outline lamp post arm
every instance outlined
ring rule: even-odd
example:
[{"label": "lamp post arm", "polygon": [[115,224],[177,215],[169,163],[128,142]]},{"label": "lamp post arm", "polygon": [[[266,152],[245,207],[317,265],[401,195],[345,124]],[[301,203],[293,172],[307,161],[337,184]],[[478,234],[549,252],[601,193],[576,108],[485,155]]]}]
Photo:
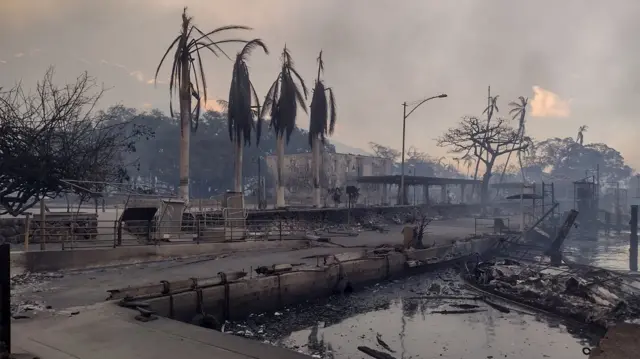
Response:
[{"label": "lamp post arm", "polygon": [[426,102],[433,99],[442,97],[442,95],[436,95],[438,96],[433,96],[425,99],[423,100],[413,107],[405,117],[406,118],[407,118],[419,107]]}]

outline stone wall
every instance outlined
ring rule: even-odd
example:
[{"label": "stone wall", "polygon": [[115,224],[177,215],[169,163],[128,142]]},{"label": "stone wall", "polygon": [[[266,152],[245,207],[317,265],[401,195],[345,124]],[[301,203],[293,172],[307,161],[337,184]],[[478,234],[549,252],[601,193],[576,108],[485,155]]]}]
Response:
[{"label": "stone wall", "polygon": [[[48,213],[45,217],[46,242],[58,242],[62,240],[69,239],[70,236],[74,236],[73,240],[88,240],[97,238],[98,217],[96,214],[84,213],[62,213],[54,212]],[[0,242],[7,242],[17,244],[24,243],[27,222],[25,217],[19,218],[0,218]],[[41,240],[41,222],[39,214],[30,218],[29,223],[29,243],[39,243]]]},{"label": "stone wall", "polygon": [[[360,188],[360,194],[359,203],[364,203],[369,199],[382,197],[382,186],[374,185],[359,185],[356,181],[359,176],[369,176],[388,175],[392,173],[393,164],[391,160],[378,157],[349,154],[331,153],[324,152],[321,157],[320,179],[323,201],[328,205],[333,206],[333,202],[328,192],[329,188],[342,188],[344,194],[347,185],[355,185]],[[312,153],[301,153],[297,154],[285,155],[283,174],[285,185],[285,194],[287,201],[293,204],[300,203],[311,204],[313,189],[312,166]],[[276,179],[277,173],[277,156],[273,155],[266,157],[267,170],[269,175]],[[341,202],[346,203],[346,196]],[[273,187],[266,191],[274,191]]]}]

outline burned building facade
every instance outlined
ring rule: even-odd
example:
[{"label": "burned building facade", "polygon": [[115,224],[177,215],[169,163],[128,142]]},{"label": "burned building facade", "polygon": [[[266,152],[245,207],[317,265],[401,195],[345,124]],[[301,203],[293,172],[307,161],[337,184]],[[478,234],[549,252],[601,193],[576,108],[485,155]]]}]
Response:
[{"label": "burned building facade", "polygon": [[[330,153],[324,152],[320,160],[320,180],[323,202],[327,205],[334,205],[331,192],[337,188],[346,196],[346,187],[352,185],[358,187],[360,195],[357,202],[365,204],[369,201],[376,203],[382,194],[381,185],[358,185],[356,181],[358,177],[388,175],[393,173],[393,160],[378,157],[337,153]],[[292,204],[309,204],[313,195],[313,180],[312,153],[300,153],[296,154],[285,155],[283,172],[286,200]],[[277,156],[273,155],[266,157],[268,175],[275,179],[277,175]],[[273,187],[267,192],[276,192]],[[343,198],[342,203],[347,202]]]}]

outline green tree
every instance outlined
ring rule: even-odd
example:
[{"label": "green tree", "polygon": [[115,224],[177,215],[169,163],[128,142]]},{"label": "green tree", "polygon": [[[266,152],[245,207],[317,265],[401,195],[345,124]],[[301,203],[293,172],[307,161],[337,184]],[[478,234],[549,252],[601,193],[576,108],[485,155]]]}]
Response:
[{"label": "green tree", "polygon": [[[155,73],[155,82],[164,61],[171,50],[175,48],[169,81],[169,90],[170,96],[174,96],[174,91],[177,87],[180,106],[180,173],[179,196],[187,202],[189,198],[189,177],[190,131],[197,129],[200,112],[202,107],[201,98],[207,103],[207,85],[200,52],[206,50],[210,51],[216,56],[223,55],[229,58],[219,45],[224,43],[235,42],[246,43],[246,41],[233,39],[213,41],[212,36],[230,30],[240,29],[249,31],[249,27],[234,25],[224,26],[208,32],[204,32],[194,25],[192,17],[187,16],[187,9],[185,6],[182,16],[182,22],[180,34],[173,40],[165,52],[159,63]],[[170,109],[171,117],[174,117],[172,103],[170,100]],[[192,98],[196,100],[196,105],[192,107]]]},{"label": "green tree", "polygon": [[[322,51],[320,51],[318,58],[318,68],[316,80],[310,108],[310,117],[309,144],[312,150],[313,183],[314,191],[313,198],[315,207],[321,207],[320,165],[321,151],[325,143],[325,136],[333,134],[336,121],[336,106],[333,92],[331,88],[326,88],[321,76],[324,70],[324,64],[322,58]],[[327,92],[329,95],[327,99]]]},{"label": "green tree", "polygon": [[[281,69],[276,79],[270,88],[265,99],[264,105],[262,114],[269,114],[271,119],[270,124],[275,133],[277,141],[276,152],[278,158],[277,163],[277,170],[276,207],[285,207],[283,170],[284,168],[285,140],[288,145],[291,135],[296,127],[295,123],[297,115],[297,109],[299,106],[307,113],[306,102],[308,92],[307,88],[302,78],[295,69],[293,60],[289,51],[285,45],[282,54],[282,60]],[[296,83],[296,78],[299,83]]]}]

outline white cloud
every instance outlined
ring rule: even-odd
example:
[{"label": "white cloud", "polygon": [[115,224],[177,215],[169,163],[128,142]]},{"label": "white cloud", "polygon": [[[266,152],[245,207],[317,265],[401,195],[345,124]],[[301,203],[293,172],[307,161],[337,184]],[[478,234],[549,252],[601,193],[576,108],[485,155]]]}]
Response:
[{"label": "white cloud", "polygon": [[531,109],[531,115],[534,117],[569,117],[571,112],[570,101],[562,99],[556,94],[550,91],[544,89],[538,86],[533,86],[534,96],[530,103]]},{"label": "white cloud", "polygon": [[6,64],[7,62],[8,61],[0,60],[1,65],[2,64]]},{"label": "white cloud", "polygon": [[17,53],[14,55],[14,57],[19,58],[23,57],[25,54],[21,52]]},{"label": "white cloud", "polygon": [[143,82],[144,80],[144,76],[142,72],[137,70],[129,73],[129,75],[135,78],[140,82]]}]

